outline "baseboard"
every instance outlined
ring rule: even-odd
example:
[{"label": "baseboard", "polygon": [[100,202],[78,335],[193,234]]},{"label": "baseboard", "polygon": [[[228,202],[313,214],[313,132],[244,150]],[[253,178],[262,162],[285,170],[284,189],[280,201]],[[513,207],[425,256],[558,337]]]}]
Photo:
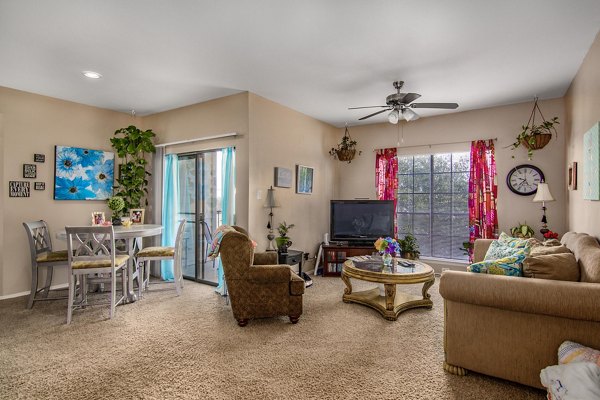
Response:
[{"label": "baseboard", "polygon": [[[31,292],[32,291],[23,291],[25,292],[20,292],[12,294],[1,296],[0,297],[0,301],[3,300],[19,297],[25,296],[29,296]],[[64,284],[63,284],[52,286],[49,288],[52,290],[68,289],[68,284],[66,283]]]}]

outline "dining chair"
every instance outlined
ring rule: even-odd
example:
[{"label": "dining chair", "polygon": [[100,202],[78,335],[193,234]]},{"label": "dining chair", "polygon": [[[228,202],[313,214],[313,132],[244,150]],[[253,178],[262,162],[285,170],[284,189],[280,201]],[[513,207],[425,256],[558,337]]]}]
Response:
[{"label": "dining chair", "polygon": [[[112,226],[86,226],[84,227],[66,227],[67,241],[68,269],[69,292],[68,297],[67,324],[71,323],[73,309],[87,307],[87,283],[89,274],[101,274],[101,278],[95,281],[107,281],[106,276],[109,275],[108,281],[110,288],[110,309],[109,314],[110,320],[114,317],[116,306],[125,301],[127,292],[126,284],[128,255],[116,254],[115,245],[114,231]],[[75,304],[76,277],[81,279],[82,294],[79,304]],[[116,279],[118,271],[121,273],[121,279],[122,291],[120,297],[117,301],[116,294],[117,290]]]},{"label": "dining chair", "polygon": [[[41,220],[32,222],[24,222],[23,225],[26,231],[29,241],[31,261],[31,290],[27,304],[27,308],[31,309],[35,301],[66,299],[66,296],[54,297],[48,297],[52,281],[54,267],[67,267],[68,263],[67,250],[53,251],[49,228],[45,221]],[[41,268],[46,268],[46,281],[44,288],[38,289],[38,273]],[[42,296],[37,296],[39,292]]]},{"label": "dining chair", "polygon": [[157,246],[146,247],[137,252],[136,259],[138,273],[141,277],[141,284],[138,284],[138,297],[142,297],[143,290],[148,288],[150,284],[150,265],[151,261],[173,260],[174,276],[173,282],[178,296],[180,295],[183,287],[183,278],[181,262],[182,258],[183,240],[183,235],[186,222],[184,218],[180,223],[177,232],[175,242],[173,247]]}]

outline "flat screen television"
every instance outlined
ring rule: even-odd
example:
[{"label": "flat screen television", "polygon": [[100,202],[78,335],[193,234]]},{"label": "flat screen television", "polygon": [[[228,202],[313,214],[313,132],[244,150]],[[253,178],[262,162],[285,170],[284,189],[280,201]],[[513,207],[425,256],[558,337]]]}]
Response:
[{"label": "flat screen television", "polygon": [[331,200],[330,225],[331,240],[336,241],[361,242],[366,242],[375,241],[378,237],[394,236],[394,204],[393,200]]}]

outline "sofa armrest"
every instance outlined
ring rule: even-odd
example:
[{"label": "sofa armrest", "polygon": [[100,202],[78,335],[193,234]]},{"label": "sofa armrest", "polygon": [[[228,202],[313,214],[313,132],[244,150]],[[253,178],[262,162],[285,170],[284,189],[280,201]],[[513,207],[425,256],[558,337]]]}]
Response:
[{"label": "sofa armrest", "polygon": [[473,256],[473,262],[478,262],[483,261],[488,249],[493,241],[495,239],[476,239],[474,243]]},{"label": "sofa armrest", "polygon": [[247,278],[250,281],[258,283],[290,283],[292,273],[291,268],[287,265],[254,265],[249,268]]},{"label": "sofa armrest", "polygon": [[254,253],[254,258],[253,265],[276,265],[278,262],[278,256],[277,252],[273,251],[269,251],[271,252],[262,252]]},{"label": "sofa armrest", "polygon": [[530,278],[524,278],[454,271],[446,271],[441,275],[439,291],[444,299],[450,301],[526,313],[539,314],[581,320],[600,322],[600,284],[594,283],[559,281]]}]

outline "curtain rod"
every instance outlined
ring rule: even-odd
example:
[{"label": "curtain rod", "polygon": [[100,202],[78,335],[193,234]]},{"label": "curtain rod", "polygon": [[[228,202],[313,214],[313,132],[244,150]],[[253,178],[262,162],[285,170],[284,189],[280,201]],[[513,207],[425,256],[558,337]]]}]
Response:
[{"label": "curtain rod", "polygon": [[[455,142],[447,142],[443,143],[427,144],[418,145],[404,146],[393,146],[402,149],[418,147],[427,147],[431,148],[433,146],[447,145],[458,144],[470,143],[473,141],[457,141]],[[491,138],[489,139],[476,139],[479,140],[485,140],[483,141],[491,140],[496,141],[499,139],[497,138]],[[377,151],[382,149],[373,149],[373,152]]]},{"label": "curtain rod", "polygon": [[238,133],[236,132],[229,132],[231,133],[226,133],[217,135],[209,136],[200,138],[190,139],[172,142],[166,143],[156,144],[155,147],[163,147],[181,144],[193,143],[194,142],[203,141],[222,138],[229,137],[233,137],[238,135]]}]

